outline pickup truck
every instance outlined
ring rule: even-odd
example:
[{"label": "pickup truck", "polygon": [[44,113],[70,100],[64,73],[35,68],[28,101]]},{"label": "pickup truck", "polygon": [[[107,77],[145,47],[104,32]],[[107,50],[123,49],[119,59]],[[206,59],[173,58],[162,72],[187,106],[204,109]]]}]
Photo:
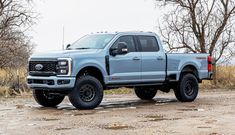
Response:
[{"label": "pickup truck", "polygon": [[98,33],[86,35],[71,45],[68,45],[66,50],[40,54],[33,54],[29,60],[29,74],[27,78],[28,85],[33,91],[33,95],[36,101],[41,105],[47,107],[54,107],[61,103],[66,95],[72,104],[72,105],[78,109],[92,109],[97,107],[101,102],[103,98],[103,91],[115,88],[123,87],[134,88],[135,93],[141,100],[151,100],[156,94],[158,90],[165,92],[169,92],[172,88],[177,99],[182,102],[189,102],[194,101],[198,94],[199,87],[197,83],[201,83],[205,79],[210,80],[212,77],[212,57],[208,54],[194,54],[190,53],[184,54],[171,54],[165,53],[160,39],[155,33],[149,32],[117,32],[115,33]]}]

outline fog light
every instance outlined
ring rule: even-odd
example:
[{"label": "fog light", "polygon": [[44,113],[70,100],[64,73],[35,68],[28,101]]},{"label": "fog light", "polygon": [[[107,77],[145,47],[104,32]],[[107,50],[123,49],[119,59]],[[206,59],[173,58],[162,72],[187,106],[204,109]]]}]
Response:
[{"label": "fog light", "polygon": [[58,85],[69,84],[70,82],[70,80],[58,80],[57,83]]}]

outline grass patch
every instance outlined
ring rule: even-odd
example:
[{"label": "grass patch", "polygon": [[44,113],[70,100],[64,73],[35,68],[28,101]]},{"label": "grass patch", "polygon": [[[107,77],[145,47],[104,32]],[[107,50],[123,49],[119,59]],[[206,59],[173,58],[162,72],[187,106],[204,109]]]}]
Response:
[{"label": "grass patch", "polygon": [[207,80],[203,81],[203,82],[200,86],[200,88],[207,89],[235,89],[235,66],[219,66],[216,68],[217,72],[217,79],[216,81],[212,80],[211,81]]},{"label": "grass patch", "polygon": [[7,97],[5,98],[10,97],[18,97],[16,96],[20,97],[18,96],[23,97],[28,97],[32,95],[32,93],[30,89],[24,90],[21,89],[18,91],[15,90],[10,88],[11,87],[4,86],[6,87],[2,86],[0,88],[0,97]]},{"label": "grass patch", "polygon": [[133,88],[120,88],[116,89],[107,90],[103,91],[106,93],[104,94],[130,94],[134,92]]},{"label": "grass patch", "polygon": [[9,87],[0,87],[0,97],[4,97],[2,96],[6,97],[10,95],[9,92],[10,92]]}]

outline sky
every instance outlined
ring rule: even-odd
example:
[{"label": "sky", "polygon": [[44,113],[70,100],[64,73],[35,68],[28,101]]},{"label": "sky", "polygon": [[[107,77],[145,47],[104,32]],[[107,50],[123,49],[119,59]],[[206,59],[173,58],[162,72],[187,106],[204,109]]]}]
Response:
[{"label": "sky", "polygon": [[121,31],[149,31],[156,32],[156,27],[159,21],[159,18],[161,14],[159,9],[155,7],[155,0],[59,0],[39,0],[35,2],[36,7],[36,11],[40,14],[38,20],[37,24],[33,28],[33,30],[31,34],[33,38],[32,41],[36,44],[35,53],[53,50],[61,50],[63,43],[63,27],[64,29],[64,42],[65,46],[75,41],[86,34],[104,31],[112,32]]}]

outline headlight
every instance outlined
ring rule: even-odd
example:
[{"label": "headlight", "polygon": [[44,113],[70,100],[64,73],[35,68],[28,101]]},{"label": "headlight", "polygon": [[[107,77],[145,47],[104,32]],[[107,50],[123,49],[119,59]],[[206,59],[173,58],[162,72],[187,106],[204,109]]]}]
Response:
[{"label": "headlight", "polygon": [[68,65],[68,61],[59,61],[58,64],[60,66],[67,66]]},{"label": "headlight", "polygon": [[60,76],[70,76],[72,71],[71,72],[72,68],[71,69],[72,65],[72,59],[70,58],[60,58],[58,59],[57,68],[57,74]]}]

